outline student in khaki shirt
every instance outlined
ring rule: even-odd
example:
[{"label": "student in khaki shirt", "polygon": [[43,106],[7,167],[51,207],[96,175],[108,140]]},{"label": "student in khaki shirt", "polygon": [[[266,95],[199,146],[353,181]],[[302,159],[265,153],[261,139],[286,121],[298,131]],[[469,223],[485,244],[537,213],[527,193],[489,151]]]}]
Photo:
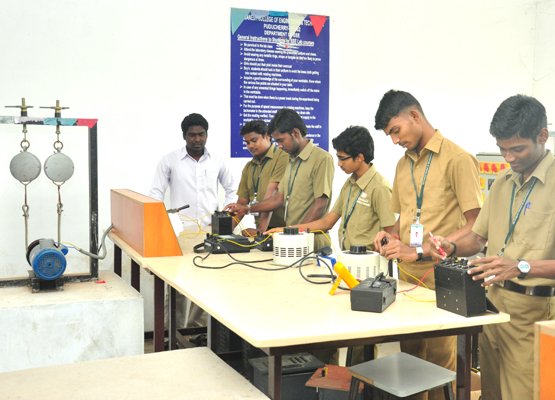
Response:
[{"label": "student in khaki shirt", "polygon": [[[370,251],[374,249],[373,240],[377,232],[384,229],[388,231],[395,222],[395,215],[390,210],[391,189],[388,183],[377,171],[372,162],[374,158],[374,143],[368,130],[360,126],[351,126],[331,141],[337,153],[338,165],[345,173],[352,174],[342,187],[340,194],[333,207],[324,217],[312,222],[296,225],[301,229],[319,230],[326,231],[332,228],[338,220],[342,219],[341,226],[339,230],[339,241],[343,250],[349,249],[351,245],[365,245]],[[266,233],[280,232],[284,228],[274,228]]]},{"label": "student in khaki shirt", "polygon": [[555,157],[544,147],[548,137],[546,110],[537,99],[517,94],[503,101],[492,118],[490,133],[495,139],[503,157],[511,165],[511,169],[499,175],[492,186],[487,199],[471,232],[454,240],[436,238],[448,255],[470,256],[483,250],[487,242],[486,258],[472,260],[469,264],[475,267],[468,271],[475,280],[486,279],[483,286],[489,286],[487,296],[499,310],[510,314],[511,322],[485,326],[479,340],[482,390],[482,397],[489,400],[508,399],[531,400],[533,396],[534,368],[534,321],[555,319],[555,206],[553,199],[555,191]]},{"label": "student in khaki shirt", "polygon": [[[269,125],[268,131],[278,146],[289,154],[289,163],[276,192],[270,197],[256,204],[250,206],[233,203],[226,206],[226,210],[241,215],[250,212],[270,212],[282,206],[285,206],[285,225],[292,225],[314,221],[322,217],[329,208],[329,199],[331,198],[334,169],[332,156],[327,152],[316,146],[306,137],[307,133],[306,125],[298,113],[291,109],[284,108],[279,110],[274,116]],[[315,235],[314,249],[317,250],[328,244],[324,235]]]},{"label": "student in khaki shirt", "polygon": [[[391,90],[383,96],[375,117],[375,128],[383,130],[393,143],[407,149],[398,163],[392,193],[392,211],[398,213],[399,217],[393,229],[393,234],[379,232],[374,241],[376,249],[389,259],[400,259],[399,268],[400,279],[416,284],[420,283],[414,278],[423,279],[428,288],[435,288],[429,234],[448,235],[450,240],[455,240],[471,230],[481,207],[481,198],[478,163],[474,157],[446,138],[429,123],[419,103],[410,93]],[[403,351],[449,369],[456,370],[456,337],[440,337],[400,342]],[[427,394],[421,394],[418,398],[443,399],[442,390],[435,390]]]},{"label": "student in khaki shirt", "polygon": [[[241,179],[237,193],[238,197],[237,203],[243,205],[253,205],[272,195],[277,189],[288,163],[287,153],[272,144],[270,135],[267,131],[267,124],[262,120],[254,120],[245,124],[240,131],[247,148],[253,157],[243,168]],[[284,208],[281,207],[272,212],[264,212],[255,216],[256,230],[248,229],[243,233],[252,236],[259,232],[263,232],[270,227],[284,226]]]}]

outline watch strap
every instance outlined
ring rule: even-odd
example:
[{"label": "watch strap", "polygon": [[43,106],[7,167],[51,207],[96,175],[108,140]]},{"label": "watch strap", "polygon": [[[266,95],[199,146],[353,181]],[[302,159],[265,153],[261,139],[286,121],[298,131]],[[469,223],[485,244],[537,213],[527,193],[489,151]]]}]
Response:
[{"label": "watch strap", "polygon": [[417,246],[416,249],[417,254],[417,258],[416,261],[421,261],[423,258],[423,248],[419,246]]}]

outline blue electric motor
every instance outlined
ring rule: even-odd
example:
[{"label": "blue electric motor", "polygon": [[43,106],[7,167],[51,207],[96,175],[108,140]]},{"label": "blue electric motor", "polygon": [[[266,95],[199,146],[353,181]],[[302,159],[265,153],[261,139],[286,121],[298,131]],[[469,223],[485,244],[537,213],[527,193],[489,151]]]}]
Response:
[{"label": "blue electric motor", "polygon": [[39,279],[46,280],[55,280],[62,276],[66,268],[66,260],[65,255],[69,252],[66,246],[55,244],[54,240],[50,239],[37,239],[28,246],[26,256],[29,263],[32,267],[35,274]]}]

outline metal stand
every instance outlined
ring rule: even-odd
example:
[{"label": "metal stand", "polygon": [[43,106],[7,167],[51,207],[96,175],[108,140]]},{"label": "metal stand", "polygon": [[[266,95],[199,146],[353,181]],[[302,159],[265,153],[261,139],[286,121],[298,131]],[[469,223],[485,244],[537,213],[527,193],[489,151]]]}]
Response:
[{"label": "metal stand", "polygon": [[49,290],[64,291],[64,281],[63,277],[50,281],[41,279],[37,277],[33,271],[29,271],[29,276],[31,288],[33,293],[37,293],[43,290]]},{"label": "metal stand", "polygon": [[[97,141],[97,119],[69,118],[63,118],[59,117],[49,118],[18,116],[0,116],[0,124],[31,125],[66,126],[86,126],[88,129],[88,158],[89,180],[89,252],[97,254],[98,250],[98,168]],[[65,275],[61,278],[64,282],[87,281],[93,280],[98,278],[98,260],[90,257],[89,270],[89,274],[69,274]],[[29,278],[16,278],[0,279],[0,287],[13,286],[25,286],[29,284]]]}]

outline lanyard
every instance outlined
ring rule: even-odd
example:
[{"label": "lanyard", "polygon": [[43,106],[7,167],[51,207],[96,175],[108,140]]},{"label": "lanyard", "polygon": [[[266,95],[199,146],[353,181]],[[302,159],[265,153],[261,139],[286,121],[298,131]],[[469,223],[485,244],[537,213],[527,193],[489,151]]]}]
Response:
[{"label": "lanyard", "polygon": [[349,221],[354,211],[357,201],[362,193],[362,189],[361,188],[358,194],[354,200],[350,210],[347,214],[347,211],[349,207],[349,201],[351,193],[351,190],[354,185],[350,185],[349,192],[346,200],[345,213],[343,219],[343,233],[345,233],[346,228]]},{"label": "lanyard", "polygon": [[[256,200],[257,195],[259,186],[260,178],[261,175],[263,171],[265,164],[269,161],[269,157],[265,156],[264,160],[259,164],[254,164],[254,166],[252,174],[252,180],[254,192],[254,200]],[[255,173],[258,166],[259,165],[261,165],[260,172],[257,178],[255,182]],[[276,150],[275,146],[271,145],[272,149],[272,155],[274,155]],[[274,167],[275,169],[275,164]]]},{"label": "lanyard", "polygon": [[344,248],[343,244],[345,240],[346,227],[354,211],[354,209],[360,196],[362,193],[362,189],[360,189],[358,194],[354,200],[352,205],[350,211],[346,212],[349,208],[349,201],[351,194],[351,190],[354,185],[349,186],[349,192],[346,200],[345,213],[343,217],[343,223],[342,240],[341,247]]},{"label": "lanyard", "polygon": [[419,223],[419,222],[423,200],[423,193],[427,177],[434,152],[430,152],[426,166],[419,193],[418,194],[414,174],[414,161],[410,158],[411,166],[411,176],[413,185],[416,195],[416,203],[417,207],[416,222]]},{"label": "lanyard", "polygon": [[516,183],[513,183],[513,186],[511,198],[509,212],[509,227],[508,232],[505,239],[503,247],[500,251],[498,255],[501,256],[503,255],[506,247],[514,231],[516,225],[520,217],[522,211],[532,191],[536,184],[538,179],[534,177],[530,184],[530,186],[515,216],[513,221],[512,213],[513,205],[516,193]]},{"label": "lanyard", "polygon": [[288,185],[288,189],[286,198],[289,199],[294,183],[296,179],[299,168],[302,162],[302,161],[299,157],[298,161],[297,166],[293,179],[291,179],[291,175],[292,173],[293,167],[291,167],[289,176]]},{"label": "lanyard", "polygon": [[295,181],[296,179],[299,168],[302,162],[302,161],[299,157],[298,161],[297,166],[293,179],[291,179],[291,174],[293,169],[293,165],[290,169],[290,171],[288,183],[288,189],[286,197],[285,204],[284,219],[287,220],[288,211],[288,207],[290,195]]},{"label": "lanyard", "polygon": [[256,199],[258,191],[260,179],[262,173],[266,163],[267,163],[268,159],[269,158],[265,158],[263,162],[259,165],[261,166],[260,171],[255,181],[255,173],[258,168],[258,164],[254,164],[254,166],[252,176],[252,180],[254,192],[254,199]]}]

